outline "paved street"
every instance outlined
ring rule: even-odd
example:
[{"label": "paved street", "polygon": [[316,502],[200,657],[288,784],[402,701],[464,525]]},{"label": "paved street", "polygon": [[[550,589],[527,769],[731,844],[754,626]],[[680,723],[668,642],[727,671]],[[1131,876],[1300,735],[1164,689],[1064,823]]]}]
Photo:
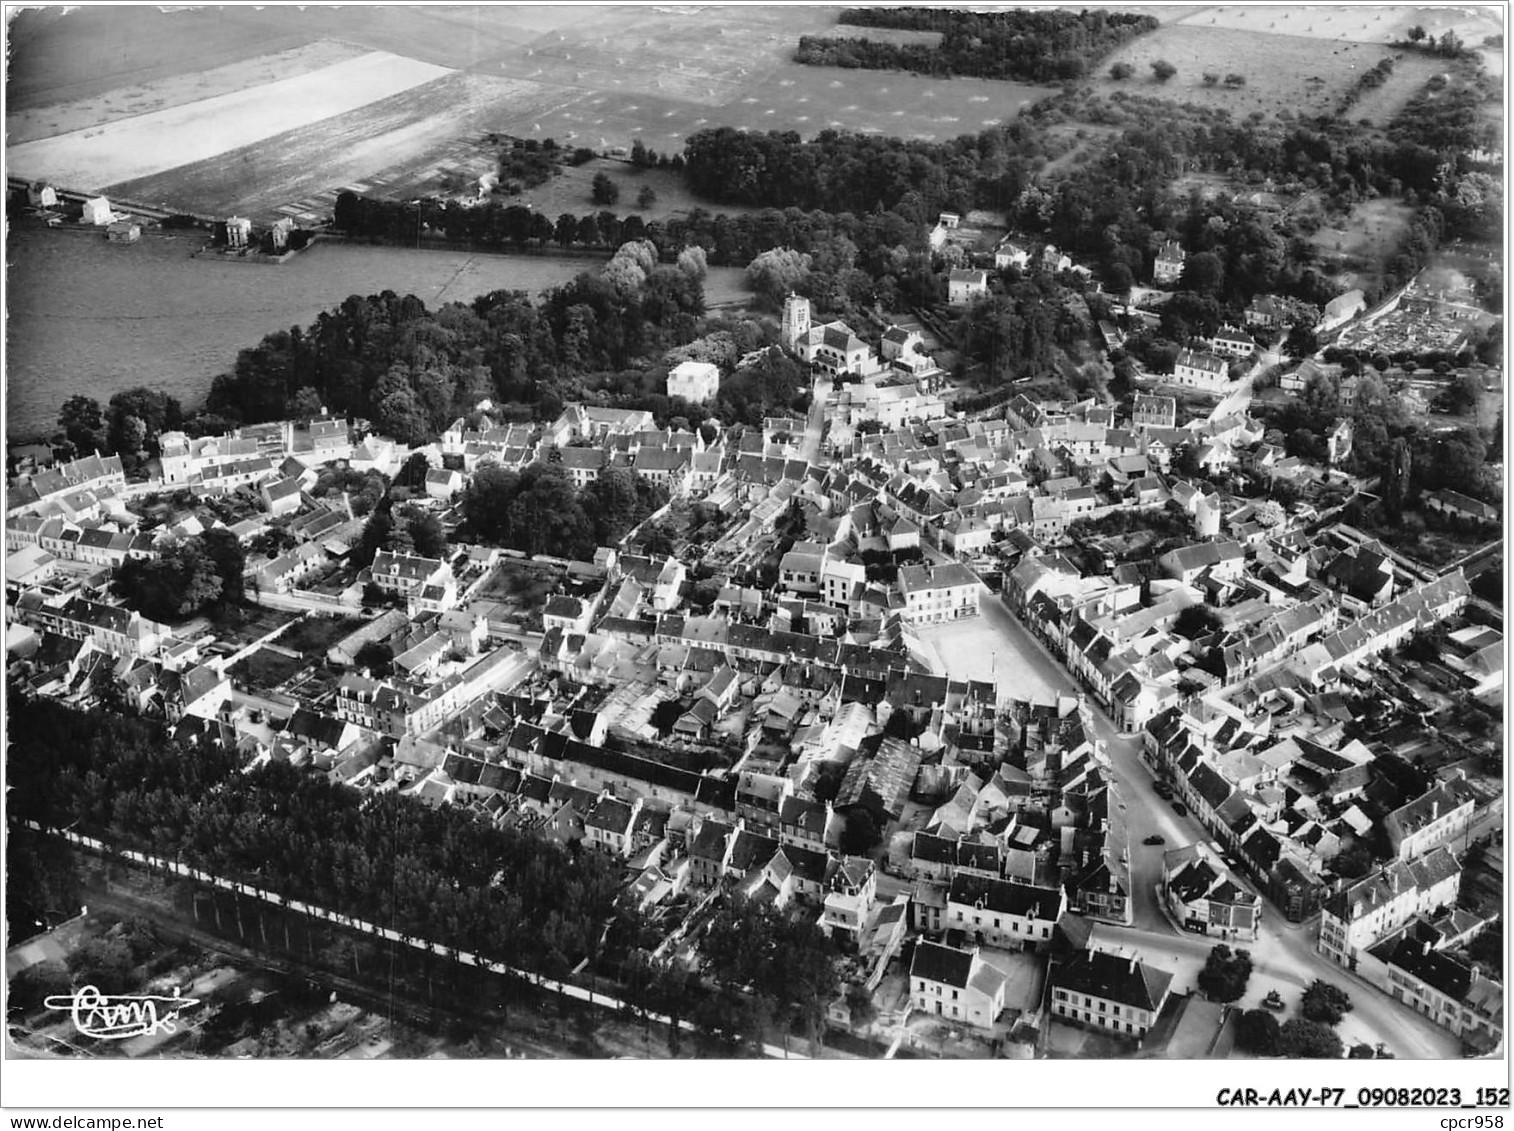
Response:
[{"label": "paved street", "polygon": [[[1128,935],[1131,943],[1149,949],[1154,961],[1182,959],[1177,966],[1193,970],[1177,984],[1189,986],[1213,942],[1177,929],[1159,909],[1155,889],[1160,879],[1162,854],[1175,847],[1213,839],[1192,816],[1180,817],[1153,792],[1154,777],[1139,757],[1140,737],[1121,733],[1106,714],[1090,702],[1093,734],[1104,743],[1118,781],[1129,834],[1134,910],[1133,928],[1099,928]],[[1318,921],[1291,925],[1277,908],[1265,901],[1260,939],[1249,945],[1257,968],[1243,1006],[1255,1006],[1270,988],[1278,987],[1291,1008],[1309,981],[1322,977],[1346,989],[1357,1006],[1340,1027],[1343,1039],[1385,1043],[1397,1056],[1409,1058],[1447,1058],[1459,1055],[1459,1042],[1449,1034],[1323,958],[1314,950]],[[986,678],[992,663],[1000,693],[1008,696],[1046,699],[1058,691],[1076,693],[1079,688],[1066,670],[985,586],[980,595],[981,617],[963,623],[924,630],[921,636],[935,647],[952,676]],[[1146,846],[1141,842],[1154,833],[1165,838],[1164,846]]]},{"label": "paved street", "polygon": [[827,404],[832,382],[816,377],[811,406],[807,416],[806,429],[800,452],[800,458],[814,465],[820,464],[820,451],[823,435]]}]

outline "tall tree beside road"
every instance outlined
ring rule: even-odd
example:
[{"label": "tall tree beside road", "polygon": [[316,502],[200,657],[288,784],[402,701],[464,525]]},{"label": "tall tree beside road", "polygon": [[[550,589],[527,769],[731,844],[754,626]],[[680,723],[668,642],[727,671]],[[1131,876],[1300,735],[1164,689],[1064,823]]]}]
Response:
[{"label": "tall tree beside road", "polygon": [[1220,944],[1212,949],[1198,978],[1199,987],[1211,1001],[1232,1002],[1243,996],[1252,968],[1252,962],[1249,952],[1243,949],[1233,951],[1228,945]]},{"label": "tall tree beside road", "polygon": [[1332,1026],[1338,1024],[1353,1007],[1350,996],[1338,987],[1317,978],[1307,988],[1302,998],[1301,1009],[1304,1018]]},{"label": "tall tree beside road", "polygon": [[1343,1042],[1329,1026],[1302,1018],[1293,1018],[1281,1027],[1279,1048],[1284,1055],[1293,1058],[1341,1059],[1344,1051]]},{"label": "tall tree beside road", "polygon": [[1259,1008],[1245,1011],[1237,1021],[1236,1047],[1263,1056],[1276,1055],[1280,1049],[1281,1040],[1279,1023],[1269,1010]]}]

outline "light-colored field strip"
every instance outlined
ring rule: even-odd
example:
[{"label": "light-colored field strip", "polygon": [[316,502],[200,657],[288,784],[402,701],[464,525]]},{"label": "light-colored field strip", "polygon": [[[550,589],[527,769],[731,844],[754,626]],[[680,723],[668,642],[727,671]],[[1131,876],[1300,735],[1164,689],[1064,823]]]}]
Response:
[{"label": "light-colored field strip", "polygon": [[28,109],[7,108],[5,126],[8,139],[15,145],[102,126],[113,121],[130,118],[295,77],[367,54],[369,48],[323,38],[303,46],[203,70],[121,87],[90,97]]},{"label": "light-colored field strip", "polygon": [[336,116],[451,74],[449,69],[383,52],[372,52],[310,73],[67,134],[8,147],[7,156],[10,173],[30,178],[45,177],[67,188],[86,189],[158,174]]}]

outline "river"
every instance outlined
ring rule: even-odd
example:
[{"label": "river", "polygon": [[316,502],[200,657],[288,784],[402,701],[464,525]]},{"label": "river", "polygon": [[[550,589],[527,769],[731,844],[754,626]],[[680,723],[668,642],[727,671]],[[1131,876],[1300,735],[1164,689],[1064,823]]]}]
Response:
[{"label": "river", "polygon": [[[11,439],[35,437],[54,428],[61,404],[79,392],[105,403],[117,390],[142,385],[164,390],[190,408],[200,406],[214,376],[230,369],[239,350],[256,345],[269,332],[309,323],[351,295],[392,291],[417,295],[430,308],[506,288],[539,293],[605,262],[593,257],[512,256],[321,243],[280,266],[231,264],[190,257],[204,236],[145,233],[139,244],[112,244],[98,234],[12,227],[7,243],[6,435]],[[706,283],[707,302],[717,305],[747,296],[740,268],[712,268]]]}]

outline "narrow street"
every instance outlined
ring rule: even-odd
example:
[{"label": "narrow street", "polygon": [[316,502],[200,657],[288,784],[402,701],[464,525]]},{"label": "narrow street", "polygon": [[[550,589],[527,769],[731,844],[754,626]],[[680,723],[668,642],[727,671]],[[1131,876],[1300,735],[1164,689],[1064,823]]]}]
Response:
[{"label": "narrow street", "polygon": [[804,438],[799,454],[800,458],[813,465],[818,465],[822,462],[820,458],[828,400],[831,389],[831,382],[822,378],[816,377],[814,384],[812,403],[808,413]]}]

